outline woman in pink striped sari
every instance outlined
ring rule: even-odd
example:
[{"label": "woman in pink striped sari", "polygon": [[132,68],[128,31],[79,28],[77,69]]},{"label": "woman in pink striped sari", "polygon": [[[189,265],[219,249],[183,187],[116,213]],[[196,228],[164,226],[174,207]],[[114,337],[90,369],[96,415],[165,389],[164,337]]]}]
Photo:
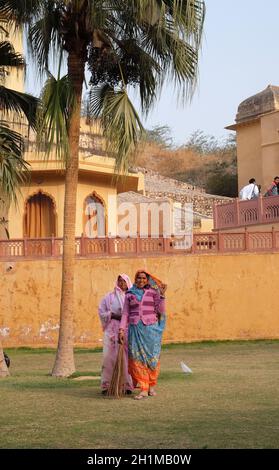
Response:
[{"label": "woman in pink striped sari", "polygon": [[[104,333],[103,342],[103,361],[101,383],[102,394],[106,395],[111,381],[113,370],[116,360],[119,346],[118,341],[118,333],[125,297],[125,293],[132,285],[129,277],[125,274],[120,274],[117,279],[115,287],[113,291],[108,293],[101,301],[99,307],[99,314]],[[128,373],[127,346],[125,347],[125,389],[126,393],[131,393],[133,389],[133,385],[131,377]]]},{"label": "woman in pink striped sari", "polygon": [[154,276],[144,270],[140,270],[136,272],[135,283],[128,291],[125,296],[125,301],[123,309],[119,332],[119,342],[126,345],[127,339],[126,329],[129,324],[128,341],[128,369],[132,377],[134,385],[140,387],[140,393],[134,397],[138,400],[156,395],[155,387],[157,383],[160,367],[160,357],[162,336],[165,326],[166,317],[165,314],[165,301],[164,296],[167,286]]}]

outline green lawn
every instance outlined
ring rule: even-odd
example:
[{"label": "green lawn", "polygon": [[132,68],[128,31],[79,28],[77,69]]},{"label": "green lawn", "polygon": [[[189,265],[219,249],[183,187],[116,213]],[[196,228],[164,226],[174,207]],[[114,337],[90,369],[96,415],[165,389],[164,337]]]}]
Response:
[{"label": "green lawn", "polygon": [[[53,379],[48,374],[54,362],[54,352],[35,350],[6,350],[12,359],[11,377],[0,380],[0,425],[1,431],[0,448],[165,448],[279,448],[279,341],[254,341],[248,342],[194,343],[186,345],[173,345],[164,348],[162,352],[160,377],[157,396],[139,402],[127,396],[119,401],[101,397],[98,380]],[[76,356],[77,375],[99,375],[102,357],[101,352],[78,350]],[[194,374],[184,374],[180,367],[181,359],[192,368]]]}]

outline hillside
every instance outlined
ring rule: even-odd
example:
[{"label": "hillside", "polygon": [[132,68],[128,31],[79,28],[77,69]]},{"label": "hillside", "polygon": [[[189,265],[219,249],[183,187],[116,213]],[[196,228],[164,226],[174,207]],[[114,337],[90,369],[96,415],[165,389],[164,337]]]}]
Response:
[{"label": "hillside", "polygon": [[144,175],[145,195],[152,199],[158,199],[167,198],[183,204],[188,203],[192,203],[194,213],[207,217],[213,217],[213,203],[225,203],[231,200],[230,198],[206,193],[206,192],[203,188],[168,177],[143,167],[136,167],[136,170],[142,172]]},{"label": "hillside", "polygon": [[236,158],[236,151],[235,146],[229,146],[217,149],[215,152],[207,153],[185,147],[181,147],[176,149],[167,148],[153,142],[146,142],[140,146],[136,162],[136,167],[143,167],[165,176],[185,182],[189,185],[197,186],[208,193],[232,197],[237,195]]}]

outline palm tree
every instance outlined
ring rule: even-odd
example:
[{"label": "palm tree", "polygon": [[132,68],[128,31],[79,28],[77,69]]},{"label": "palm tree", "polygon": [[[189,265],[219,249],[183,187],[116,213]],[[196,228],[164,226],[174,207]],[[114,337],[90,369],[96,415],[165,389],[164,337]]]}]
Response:
[{"label": "palm tree", "polygon": [[181,100],[190,95],[196,83],[198,57],[205,9],[203,0],[81,0],[0,0],[0,12],[20,24],[27,24],[30,47],[41,71],[49,70],[49,58],[51,52],[67,61],[67,77],[57,78],[49,74],[43,96],[42,129],[47,129],[47,135],[51,142],[55,139],[59,155],[64,158],[65,166],[64,240],[63,245],[62,284],[58,349],[52,375],[57,376],[70,376],[75,370],[73,348],[74,276],[76,196],[78,179],[80,122],[82,91],[85,78],[85,66],[89,68],[91,89],[89,97],[91,115],[100,118],[107,144],[107,151],[116,158],[116,171],[126,170],[143,128],[137,113],[128,96],[128,89],[131,85],[139,90],[142,108],[146,114],[156,99],[166,78],[179,86]]},{"label": "palm tree", "polygon": [[[9,119],[16,114],[20,117],[25,116],[31,126],[35,127],[37,99],[29,95],[8,88],[4,86],[7,67],[16,69],[24,67],[25,63],[23,58],[20,54],[16,53],[11,42],[5,39],[0,42],[0,108],[1,112],[0,125],[0,201],[1,207],[7,207],[12,199],[16,200],[16,193],[19,188],[21,183],[25,180],[28,169],[28,165],[23,156],[24,147],[22,136],[17,132],[11,129],[4,117]],[[5,362],[1,342],[0,340],[0,377],[8,376],[9,372]],[[4,17],[0,14],[0,30],[6,37],[7,33],[6,27],[7,23]],[[0,224],[4,226],[7,235],[8,233],[6,226],[7,222],[3,213],[0,218]]]},{"label": "palm tree", "polygon": [[[5,87],[5,80],[7,68],[14,69],[22,69],[25,65],[24,59],[20,54],[16,53],[11,42],[7,40],[0,41],[0,42],[0,108],[1,112],[0,125],[0,193],[9,199],[16,199],[16,191],[22,182],[28,168],[28,164],[24,161],[23,157],[24,145],[22,136],[17,132],[11,129],[7,121],[12,119],[17,115],[20,119],[24,116],[33,128],[36,122],[36,110],[38,100],[30,95]],[[4,26],[6,22],[0,13],[0,31],[5,32]]]}]

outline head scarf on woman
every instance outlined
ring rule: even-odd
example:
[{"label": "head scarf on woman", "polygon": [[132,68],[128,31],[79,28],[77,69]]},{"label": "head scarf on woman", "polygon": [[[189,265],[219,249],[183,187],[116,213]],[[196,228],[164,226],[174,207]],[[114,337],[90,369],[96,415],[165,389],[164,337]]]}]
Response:
[{"label": "head scarf on woman", "polygon": [[117,277],[115,285],[115,289],[119,289],[121,290],[118,286],[118,278],[120,277],[126,282],[128,289],[132,286],[132,283],[128,275],[124,273],[120,274]]},{"label": "head scarf on woman", "polygon": [[119,274],[117,278],[114,290],[117,297],[121,306],[122,309],[124,304],[125,291],[121,291],[123,290],[118,286],[118,278],[120,277],[126,282],[127,286],[128,290],[129,289],[132,287],[132,283],[128,275],[124,273],[120,274]]},{"label": "head scarf on woman", "polygon": [[[139,302],[141,301],[144,294],[145,288],[149,287],[150,287],[159,291],[160,293],[160,290],[163,285],[162,281],[161,281],[157,278],[151,274],[146,271],[145,269],[141,269],[136,272],[135,277],[135,282],[131,288],[129,288],[128,292],[133,293],[136,297]],[[142,289],[136,286],[136,280],[138,276],[140,273],[144,273],[146,276],[148,281],[144,288]]]}]

